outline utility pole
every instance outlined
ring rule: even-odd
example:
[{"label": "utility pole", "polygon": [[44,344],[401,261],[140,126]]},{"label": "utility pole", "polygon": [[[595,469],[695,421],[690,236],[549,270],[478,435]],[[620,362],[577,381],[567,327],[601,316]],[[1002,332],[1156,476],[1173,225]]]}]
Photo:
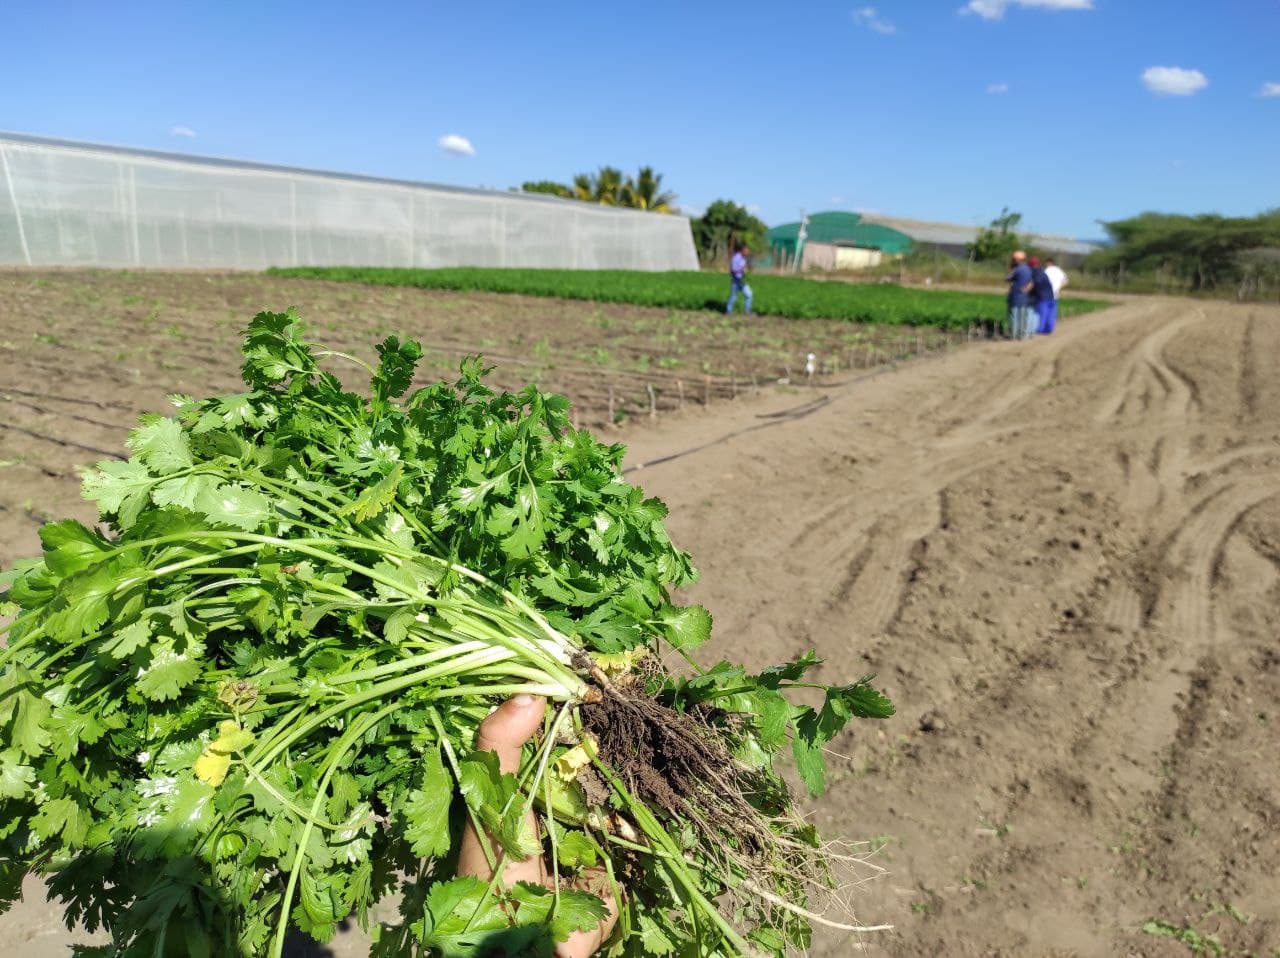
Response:
[{"label": "utility pole", "polygon": [[801,209],[801,218],[798,230],[794,263],[793,264],[793,272],[800,272],[803,253],[803,248],[807,235],[807,229],[809,221],[808,217],[803,209]]}]

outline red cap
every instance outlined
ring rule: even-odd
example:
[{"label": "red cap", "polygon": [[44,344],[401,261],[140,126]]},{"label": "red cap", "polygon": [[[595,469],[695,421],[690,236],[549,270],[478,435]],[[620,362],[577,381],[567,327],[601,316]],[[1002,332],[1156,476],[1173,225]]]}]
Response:
[{"label": "red cap", "polygon": [[1040,265],[1040,261],[1038,257],[1032,256],[1029,261],[1031,266],[1036,266]]}]

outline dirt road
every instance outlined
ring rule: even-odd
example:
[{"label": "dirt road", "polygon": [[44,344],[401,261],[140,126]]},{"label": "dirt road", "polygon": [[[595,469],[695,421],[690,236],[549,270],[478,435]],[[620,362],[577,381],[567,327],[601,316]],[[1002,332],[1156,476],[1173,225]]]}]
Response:
[{"label": "dirt road", "polygon": [[[1216,935],[1231,954],[1272,955],[1280,943],[1280,763],[1280,311],[1175,300],[1137,300],[1063,325],[1053,337],[1022,344],[996,343],[910,364],[885,375],[833,384],[803,417],[774,415],[812,400],[812,393],[745,399],[628,435],[632,467],[695,449],[630,475],[671,505],[673,535],[698,560],[704,578],[690,593],[716,614],[716,637],[708,651],[763,665],[815,647],[831,680],[873,672],[899,706],[898,716],[835,741],[829,792],[811,808],[824,832],[875,841],[884,875],[855,892],[860,920],[896,924],[895,932],[856,939],[819,933],[816,955],[1043,956],[1185,955],[1196,936]],[[33,903],[0,920],[0,943],[60,942],[47,911]],[[360,954],[358,940],[347,938],[335,953]]]},{"label": "dirt road", "polygon": [[[1276,763],[1280,708],[1280,311],[1149,299],[1066,324],[1055,336],[1025,344],[994,344],[831,390],[831,402],[816,412],[638,472],[637,479],[671,504],[674,535],[699,558],[704,580],[692,593],[716,612],[716,651],[762,664],[813,646],[828,661],[828,679],[875,671],[899,706],[899,715],[876,730],[859,729],[833,746],[846,757],[815,814],[824,831],[875,839],[888,874],[859,892],[861,920],[897,924],[892,935],[863,938],[869,953],[892,955],[1183,955],[1187,946],[1144,931],[1219,937],[1232,954],[1271,954],[1280,944],[1280,766]],[[752,423],[753,410],[740,409],[717,421],[635,438],[631,462],[640,462]],[[824,934],[815,952],[848,955],[851,941]]]}]

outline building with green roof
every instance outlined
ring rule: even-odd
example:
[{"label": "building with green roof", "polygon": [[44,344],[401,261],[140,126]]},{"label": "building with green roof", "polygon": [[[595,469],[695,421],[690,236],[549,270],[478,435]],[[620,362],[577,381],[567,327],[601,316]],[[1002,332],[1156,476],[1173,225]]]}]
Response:
[{"label": "building with green roof", "polygon": [[884,258],[902,256],[912,249],[912,240],[908,235],[885,225],[865,222],[859,214],[842,212],[813,213],[807,219],[802,240],[800,222],[787,223],[771,228],[766,234],[772,261],[783,264],[795,263],[798,257],[803,269],[856,269],[876,265]]}]

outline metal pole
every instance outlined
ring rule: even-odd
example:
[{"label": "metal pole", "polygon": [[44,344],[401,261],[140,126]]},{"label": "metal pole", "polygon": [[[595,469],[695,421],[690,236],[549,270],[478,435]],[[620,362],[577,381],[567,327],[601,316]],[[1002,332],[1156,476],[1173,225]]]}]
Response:
[{"label": "metal pole", "polygon": [[797,235],[795,258],[792,271],[797,273],[800,272],[800,268],[803,255],[803,248],[807,235],[808,218],[802,208],[800,222]]}]

